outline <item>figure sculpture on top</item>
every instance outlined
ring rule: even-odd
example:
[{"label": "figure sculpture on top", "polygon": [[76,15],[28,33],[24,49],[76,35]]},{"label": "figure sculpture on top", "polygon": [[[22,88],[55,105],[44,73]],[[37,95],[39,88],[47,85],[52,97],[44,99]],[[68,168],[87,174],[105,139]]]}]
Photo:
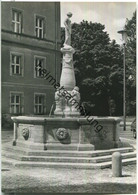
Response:
[{"label": "figure sculpture on top", "polygon": [[70,11],[68,14],[67,12],[67,17],[64,22],[65,28],[65,39],[64,46],[69,45],[70,47],[71,43],[71,22],[70,18],[72,17],[72,13]]}]

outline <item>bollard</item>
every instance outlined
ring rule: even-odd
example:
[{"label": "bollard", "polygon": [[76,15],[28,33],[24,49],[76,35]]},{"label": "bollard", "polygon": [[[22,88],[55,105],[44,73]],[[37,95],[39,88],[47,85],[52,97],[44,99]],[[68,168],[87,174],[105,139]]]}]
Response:
[{"label": "bollard", "polygon": [[122,175],[122,157],[120,153],[121,152],[114,152],[112,155],[112,176],[115,177],[121,177]]}]

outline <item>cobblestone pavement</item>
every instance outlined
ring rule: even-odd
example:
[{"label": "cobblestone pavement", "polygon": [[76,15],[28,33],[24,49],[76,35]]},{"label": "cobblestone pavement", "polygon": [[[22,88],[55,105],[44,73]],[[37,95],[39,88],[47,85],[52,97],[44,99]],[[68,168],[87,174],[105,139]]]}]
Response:
[{"label": "cobblestone pavement", "polygon": [[[22,169],[16,169],[4,170],[1,172],[2,182],[2,191],[8,193],[29,193],[29,195],[36,193],[75,193],[104,193],[135,194],[136,192],[136,165],[128,165],[123,167],[123,176],[118,178],[112,177],[112,172],[110,168],[106,169],[95,170],[67,169],[42,168]],[[3,143],[10,139],[3,138]],[[8,135],[9,136],[10,132]]]}]

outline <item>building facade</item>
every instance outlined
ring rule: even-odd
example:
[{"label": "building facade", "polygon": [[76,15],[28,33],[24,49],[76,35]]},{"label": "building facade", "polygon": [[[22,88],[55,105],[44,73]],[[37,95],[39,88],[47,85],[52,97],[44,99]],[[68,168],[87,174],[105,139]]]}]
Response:
[{"label": "building facade", "polygon": [[54,100],[54,95],[55,91],[53,86],[41,75],[41,70],[34,68],[39,64],[43,68],[44,68],[51,73],[58,83],[59,82],[60,70],[61,63],[60,44],[60,2],[2,2],[1,5],[2,14],[1,15],[1,26],[2,34],[1,32],[2,50],[1,70],[2,78],[2,114],[19,115],[48,115],[53,104]]}]

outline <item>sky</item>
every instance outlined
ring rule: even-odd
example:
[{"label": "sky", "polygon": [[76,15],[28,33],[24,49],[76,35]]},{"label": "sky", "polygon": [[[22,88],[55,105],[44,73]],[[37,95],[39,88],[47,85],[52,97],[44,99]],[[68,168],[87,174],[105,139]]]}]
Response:
[{"label": "sky", "polygon": [[131,19],[135,10],[136,10],[136,3],[134,2],[95,2],[89,1],[91,2],[61,2],[61,24],[62,28],[64,25],[64,21],[68,12],[72,12],[73,14],[72,18],[71,19],[72,23],[77,22],[75,23],[79,23],[83,20],[84,20],[101,23],[101,24],[105,25],[105,29],[109,35],[110,39],[115,39],[117,43],[121,44],[122,43],[121,39],[121,35],[117,33],[117,31],[122,30],[125,24],[126,20],[126,18]]}]

